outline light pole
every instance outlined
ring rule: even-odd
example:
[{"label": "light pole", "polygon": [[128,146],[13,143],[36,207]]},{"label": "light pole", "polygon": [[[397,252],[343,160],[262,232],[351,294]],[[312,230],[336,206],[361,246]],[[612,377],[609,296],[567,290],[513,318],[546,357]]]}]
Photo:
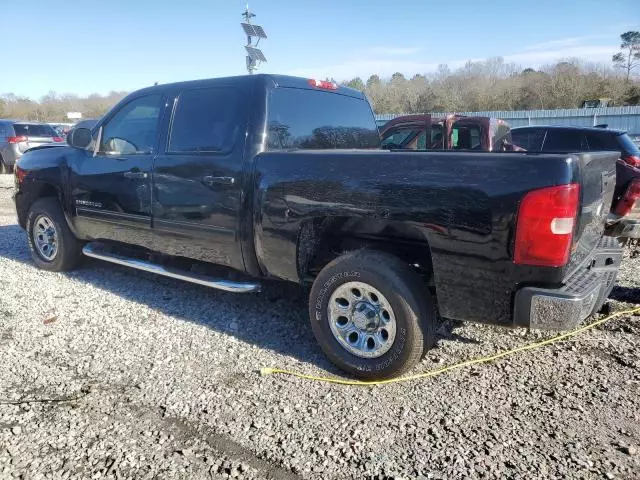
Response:
[{"label": "light pole", "polygon": [[257,15],[250,11],[248,3],[242,15],[244,21],[241,25],[247,37],[247,44],[244,46],[247,53],[246,58],[246,65],[248,73],[251,74],[257,69],[260,62],[266,62],[267,60],[262,51],[257,47],[261,38],[267,39],[265,31],[261,26],[252,24],[250,20]]}]

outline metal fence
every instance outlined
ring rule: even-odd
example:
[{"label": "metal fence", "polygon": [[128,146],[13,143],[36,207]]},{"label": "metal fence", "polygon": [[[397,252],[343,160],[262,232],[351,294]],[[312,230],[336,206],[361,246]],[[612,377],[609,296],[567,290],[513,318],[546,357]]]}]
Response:
[{"label": "metal fence", "polygon": [[[463,112],[454,112],[462,115],[475,116],[484,116],[501,118],[507,121],[511,127],[533,125],[557,125],[590,126],[605,124],[610,128],[625,130],[632,136],[640,136],[640,106],[628,106],[626,107],[616,107],[580,109],[509,111]],[[379,126],[401,114],[382,114],[375,117]],[[430,114],[435,117],[444,116],[445,113],[438,112]]]}]

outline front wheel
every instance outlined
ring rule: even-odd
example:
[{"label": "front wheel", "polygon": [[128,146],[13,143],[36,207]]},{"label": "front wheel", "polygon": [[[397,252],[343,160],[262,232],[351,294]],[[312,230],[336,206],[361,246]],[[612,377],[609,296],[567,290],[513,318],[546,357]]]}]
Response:
[{"label": "front wheel", "polygon": [[70,270],[76,267],[82,255],[81,251],[82,245],[70,230],[63,213],[55,198],[44,198],[36,201],[30,208],[27,217],[26,229],[28,238],[28,243],[32,258],[39,268],[51,271],[63,271]]},{"label": "front wheel", "polygon": [[369,380],[395,377],[414,366],[426,350],[434,341],[436,317],[434,305],[427,287],[408,265],[392,255],[380,252],[363,250],[346,254],[331,262],[320,272],[312,287],[309,306],[311,325],[315,336],[321,347],[330,360],[343,370],[358,377]]}]

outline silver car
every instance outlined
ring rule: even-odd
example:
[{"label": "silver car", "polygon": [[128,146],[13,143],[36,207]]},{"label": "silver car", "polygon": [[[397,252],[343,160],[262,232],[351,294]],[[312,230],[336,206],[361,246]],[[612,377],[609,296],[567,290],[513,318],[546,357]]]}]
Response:
[{"label": "silver car", "polygon": [[47,124],[27,121],[7,120],[0,119],[0,173],[11,173],[18,159],[30,148],[47,144],[62,144],[64,141],[52,127]]}]

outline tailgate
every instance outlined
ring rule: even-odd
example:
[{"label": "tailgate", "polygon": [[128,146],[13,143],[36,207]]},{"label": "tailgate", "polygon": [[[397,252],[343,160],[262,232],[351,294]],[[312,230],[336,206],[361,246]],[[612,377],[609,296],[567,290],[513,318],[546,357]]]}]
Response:
[{"label": "tailgate", "polygon": [[581,196],[581,209],[578,216],[576,233],[569,265],[570,271],[579,266],[584,260],[595,248],[603,235],[605,224],[605,220],[611,207],[616,181],[616,162],[619,157],[619,152],[577,153]]}]

